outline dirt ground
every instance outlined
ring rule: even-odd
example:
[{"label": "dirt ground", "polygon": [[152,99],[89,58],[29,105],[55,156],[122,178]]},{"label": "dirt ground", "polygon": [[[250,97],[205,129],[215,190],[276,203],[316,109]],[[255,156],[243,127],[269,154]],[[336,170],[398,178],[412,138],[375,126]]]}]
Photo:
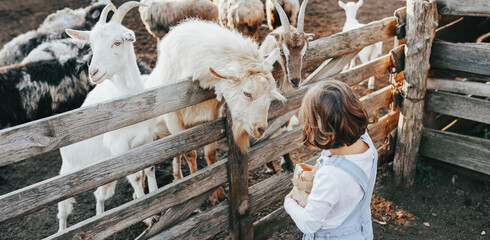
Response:
[{"label": "dirt ground", "polygon": [[[435,166],[433,162],[424,160],[419,164],[416,184],[410,190],[392,186],[392,168],[391,163],[380,166],[372,206],[375,239],[488,239],[486,232],[490,232],[490,194],[488,182],[482,182],[450,169]],[[47,15],[63,7],[77,8],[87,5],[90,1],[67,0],[63,1],[39,0],[37,6],[29,6],[12,11],[6,0],[0,3],[0,26],[4,29],[0,33],[0,47],[14,37],[38,26]],[[60,169],[61,159],[56,152],[8,166],[0,168],[0,195],[55,176]],[[49,236],[57,231],[56,204],[24,217],[11,220],[0,224],[0,239],[37,239]],[[345,19],[344,13],[335,0],[310,0],[307,10],[305,28],[307,32],[315,33],[315,38],[328,36],[341,30]],[[137,10],[132,10],[124,20],[125,25],[135,31],[137,39],[135,44],[137,56],[154,66],[156,59],[156,40],[147,33],[141,22]],[[393,15],[394,10],[405,5],[403,1],[387,1],[365,0],[358,14],[359,21],[365,23]],[[95,215],[95,202],[91,191],[77,196],[74,213],[68,219],[69,226]],[[126,180],[118,181],[116,195],[105,203],[107,210],[132,200],[132,189]],[[172,182],[171,167],[171,159],[156,166],[157,182],[161,186]],[[292,222],[286,227],[277,231],[271,239],[299,239],[302,235]],[[135,239],[146,227],[143,223],[139,223],[115,235],[109,239]],[[290,154],[295,162],[303,162],[319,152],[310,149],[302,148]],[[250,173],[251,185],[268,177],[263,167]],[[365,83],[354,87],[360,97],[372,91],[366,89]],[[279,202],[259,212],[258,216],[265,216],[283,203]],[[269,32],[264,23],[259,34],[259,42]],[[376,80],[376,90],[387,84],[387,78]],[[220,143],[218,157],[223,158],[226,151],[225,144]],[[392,40],[386,40],[384,44],[384,53],[393,47]],[[200,153],[199,163],[200,167],[205,167],[205,162]],[[226,232],[218,235],[213,239],[222,239],[226,237]],[[183,165],[184,175],[188,174],[187,167]],[[118,7],[123,1],[113,1]]]}]

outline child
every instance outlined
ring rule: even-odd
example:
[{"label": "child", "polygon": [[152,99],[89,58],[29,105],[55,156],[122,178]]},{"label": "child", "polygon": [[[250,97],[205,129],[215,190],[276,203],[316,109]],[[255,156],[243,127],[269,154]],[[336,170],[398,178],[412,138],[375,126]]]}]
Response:
[{"label": "child", "polygon": [[368,117],[360,102],[347,84],[339,81],[326,81],[312,87],[306,94],[299,112],[300,121],[304,126],[302,138],[305,145],[317,147],[323,150],[315,166],[317,170],[313,181],[313,186],[304,209],[289,194],[285,197],[284,208],[304,234],[303,239],[356,239],[373,239],[370,204],[376,176],[377,156],[376,149],[366,131],[368,123]]}]

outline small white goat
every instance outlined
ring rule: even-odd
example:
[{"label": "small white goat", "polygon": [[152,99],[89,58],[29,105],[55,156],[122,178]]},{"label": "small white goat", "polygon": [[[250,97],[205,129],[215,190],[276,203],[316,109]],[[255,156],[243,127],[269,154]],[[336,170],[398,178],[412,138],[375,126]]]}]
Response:
[{"label": "small white goat", "polygon": [[142,22],[143,22],[148,32],[155,37],[160,38],[164,36],[171,29],[169,28],[176,25],[181,21],[188,18],[197,18],[205,20],[216,21],[218,18],[218,10],[216,5],[209,0],[143,0],[139,1],[149,7],[140,7],[139,10]]},{"label": "small white goat", "polygon": [[[224,98],[231,112],[233,123],[233,134],[235,141],[243,152],[247,152],[249,148],[249,135],[259,139],[263,134],[267,126],[267,117],[270,104],[273,99],[285,100],[277,89],[271,73],[273,63],[277,60],[279,54],[278,50],[272,52],[266,60],[259,52],[257,44],[250,38],[245,37],[241,34],[222,27],[215,23],[193,19],[187,20],[173,28],[159,43],[159,54],[156,66],[145,85],[150,87],[182,81],[189,76],[195,81],[199,81],[201,87],[207,89],[214,89],[217,98],[164,115],[163,118],[171,134],[175,134],[200,123],[219,118],[219,110]],[[205,155],[208,165],[213,164],[216,160],[216,143],[212,143],[204,147]],[[174,178],[177,180],[182,178],[181,165],[181,156],[174,158]],[[192,173],[198,170],[195,160],[195,151],[191,151],[194,156],[189,159],[186,153],[186,157]],[[216,194],[210,200],[215,202]]]},{"label": "small white goat", "polygon": [[[142,5],[137,2],[126,2],[118,10],[111,4],[106,6],[102,12],[100,20],[91,31],[80,31],[67,29],[67,32],[71,37],[89,42],[93,52],[93,57],[89,69],[90,81],[97,85],[88,95],[82,106],[86,106],[122,96],[139,92],[144,90],[137,65],[133,45],[135,38],[134,32],[121,25],[122,19],[131,8]],[[107,133],[61,148],[62,164],[60,175],[72,172],[104,160],[105,158],[126,152],[131,149],[152,141],[155,127],[153,119]],[[116,185],[116,181],[97,188],[94,194],[97,200],[96,211],[100,215],[104,210],[104,201],[113,196]],[[73,208],[74,199],[70,198],[58,203],[59,232],[66,228],[66,220]],[[145,194],[142,186],[144,181],[144,174],[140,171],[127,177],[135,191],[137,199]],[[158,189],[153,166],[144,170],[148,178],[149,192]],[[106,23],[107,14],[111,10],[115,12],[110,22]],[[145,219],[146,224],[151,224],[152,219]]]},{"label": "small white goat", "polygon": [[[300,7],[299,0],[278,0],[278,2],[281,7],[284,11],[289,19],[289,23],[294,26],[296,25],[297,15]],[[278,27],[281,26],[281,21],[278,21],[280,17],[279,13],[274,4],[272,0],[266,0],[265,6],[266,8],[267,22],[270,30],[272,31]]]},{"label": "small white goat", "polygon": [[214,0],[218,7],[219,21],[222,26],[228,27],[233,30],[238,31],[246,35],[251,37],[256,38],[260,26],[264,19],[264,4],[259,0]]},{"label": "small white goat", "polygon": [[[363,5],[363,0],[359,0],[358,3],[350,2],[345,3],[341,1],[338,1],[339,6],[345,10],[346,16],[346,21],[343,27],[343,32],[358,28],[366,25],[359,23],[356,17],[358,9]],[[382,42],[379,42],[372,45],[366,47],[361,50],[358,55],[362,63],[367,63],[365,62],[371,61],[375,59],[382,54]],[[374,89],[374,85],[375,77],[371,76],[368,82],[368,89]],[[353,58],[351,61],[350,66],[345,66],[344,70],[354,67],[356,58]]]}]

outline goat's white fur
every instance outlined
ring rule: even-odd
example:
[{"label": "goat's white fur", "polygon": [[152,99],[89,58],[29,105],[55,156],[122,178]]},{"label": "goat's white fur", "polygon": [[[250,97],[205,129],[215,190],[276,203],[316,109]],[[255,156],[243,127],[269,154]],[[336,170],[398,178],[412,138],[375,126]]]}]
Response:
[{"label": "goat's white fur", "polygon": [[[199,81],[201,87],[207,89],[214,89],[217,98],[174,112],[167,114],[160,118],[160,122],[164,120],[171,134],[175,134],[202,122],[213,120],[219,117],[219,109],[224,98],[231,112],[233,123],[233,134],[238,145],[244,152],[248,151],[249,143],[249,135],[259,137],[263,134],[258,129],[265,129],[267,125],[267,116],[270,103],[274,98],[284,100],[283,96],[279,93],[271,73],[272,65],[277,59],[280,51],[275,51],[266,59],[259,53],[257,44],[249,38],[245,38],[239,33],[233,32],[214,23],[198,20],[187,20],[174,28],[159,43],[159,54],[157,64],[146,83],[147,88],[181,81],[189,77],[195,81]],[[180,166],[180,156],[174,159],[174,176],[177,180],[182,177]],[[210,154],[215,153],[216,143],[205,146],[205,156],[209,164],[214,159],[209,159]],[[253,99],[247,97],[244,93],[250,93]]]},{"label": "goat's white fur", "polygon": [[264,19],[264,4],[259,0],[214,0],[218,7],[218,15],[219,21],[222,26],[228,27],[233,30],[239,31],[248,36],[256,37],[260,26]]},{"label": "goat's white fur", "polygon": [[[126,28],[117,22],[104,23],[98,22],[92,31],[84,31],[66,30],[70,36],[77,39],[89,41],[93,52],[93,57],[89,69],[89,73],[93,73],[97,70],[96,74],[89,75],[91,82],[97,85],[88,95],[82,106],[86,106],[123,96],[133,94],[144,90],[137,65],[133,45],[135,38],[134,32]],[[126,152],[131,149],[152,141],[155,127],[154,120],[147,120],[134,125],[123,128],[110,132],[61,148],[62,164],[60,174],[66,174],[94,164],[112,156]],[[97,188],[94,194],[97,200],[96,211],[100,215],[104,210],[104,201],[113,196],[116,185],[116,181]],[[72,212],[74,199],[71,198],[58,203],[59,232],[65,229],[67,216]],[[145,194],[142,185],[145,179],[141,171],[127,177],[135,191],[137,199]],[[150,192],[157,190],[154,168],[150,167],[144,170],[148,178],[148,183]],[[145,223],[150,224],[152,219],[146,219]],[[115,46],[115,42],[120,42],[120,46]]]},{"label": "goat's white fur", "polygon": [[218,19],[218,10],[215,4],[208,0],[141,0],[142,3],[149,7],[140,7],[139,10],[142,21],[149,33],[156,37],[163,37],[163,35],[169,31],[170,27],[176,25],[181,21],[188,18],[199,18],[199,19],[215,21]]},{"label": "goat's white fur", "polygon": [[[344,25],[342,30],[343,32],[358,28],[366,25],[359,23],[356,17],[358,9],[362,6],[364,0],[360,0],[356,3],[350,2],[345,3],[341,1],[338,2],[339,6],[345,10],[346,16],[346,21]],[[375,59],[382,54],[382,42],[379,42],[372,45],[366,47],[361,50],[358,55],[362,63],[367,63],[365,62],[371,61]],[[371,76],[368,82],[368,89],[374,89],[374,85],[375,77]],[[355,58],[351,60],[350,66],[348,65],[344,66],[344,71],[355,66]]]}]

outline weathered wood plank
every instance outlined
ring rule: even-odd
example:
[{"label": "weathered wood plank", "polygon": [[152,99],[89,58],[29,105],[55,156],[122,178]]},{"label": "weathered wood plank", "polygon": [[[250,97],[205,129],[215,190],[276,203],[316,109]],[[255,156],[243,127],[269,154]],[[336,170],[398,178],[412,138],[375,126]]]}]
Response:
[{"label": "weathered wood plank", "polygon": [[429,78],[427,84],[428,89],[457,93],[469,95],[481,96],[486,97],[490,97],[490,85],[482,83],[466,81],[451,80],[445,79]]},{"label": "weathered wood plank", "polygon": [[473,16],[485,16],[490,17],[490,2],[487,0],[463,0],[465,1],[457,0],[437,0],[437,7],[440,14],[449,15]]},{"label": "weathered wood plank", "polygon": [[[252,212],[256,212],[272,203],[282,199],[292,188],[292,184],[291,180],[292,176],[292,172],[283,172],[268,179],[256,184],[250,188],[251,198],[251,206]],[[284,211],[283,207],[282,207],[263,218],[255,222],[254,225],[255,239],[267,239],[277,230],[289,223],[291,220],[290,216]],[[304,162],[308,164],[314,165],[319,156],[315,156]]]},{"label": "weathered wood plank", "polygon": [[434,37],[438,21],[437,7],[435,0],[422,1],[416,0],[408,0],[407,5],[405,61],[405,67],[404,72],[406,81],[403,87],[405,97],[402,108],[402,114],[398,126],[398,133],[395,158],[394,162],[395,184],[409,186],[413,185],[422,127],[422,120],[424,105],[424,98],[426,90],[426,84],[429,67],[429,60],[431,53],[432,42]]},{"label": "weathered wood plank", "polygon": [[198,82],[187,81],[167,85],[129,96],[74,110],[0,131],[0,166],[4,166],[18,161],[63,147],[82,140],[137,123],[154,117],[205,101],[214,97],[214,92],[200,88]]},{"label": "weathered wood plank", "polygon": [[490,101],[486,100],[449,93],[443,92],[436,92],[430,91],[427,96],[426,103],[426,110],[463,118],[488,124],[490,124]]},{"label": "weathered wood plank", "polygon": [[142,240],[147,239],[155,235],[164,230],[172,227],[187,219],[195,210],[199,208],[206,199],[214,192],[219,188],[214,188],[188,201],[187,201],[177,205],[167,210],[164,215],[159,218],[158,222],[154,223],[151,228],[147,229],[137,238],[134,240]]},{"label": "weathered wood plank", "polygon": [[369,116],[373,116],[377,115],[378,110],[389,105],[391,101],[392,96],[392,92],[393,86],[389,85],[387,86],[367,95],[364,96],[359,99],[364,107]]},{"label": "weathered wood plank", "polygon": [[[375,144],[376,148],[382,146],[384,138],[389,136],[389,135],[393,130],[397,128],[400,112],[398,111],[393,111],[379,118],[377,122],[368,126],[369,132],[369,134],[371,138]],[[386,128],[386,125],[388,125],[388,128]]]},{"label": "weathered wood plank", "polygon": [[159,240],[163,239],[167,240],[176,239],[208,239],[221,232],[228,228],[229,218],[229,202],[222,202],[211,208],[188,219],[180,224],[173,227],[167,230],[163,231],[151,238],[153,240]]},{"label": "weathered wood plank", "polygon": [[449,132],[445,132],[432,129],[424,128],[423,130],[420,151],[421,155],[438,160],[490,175],[490,140],[486,139],[468,136]]},{"label": "weathered wood plank", "polygon": [[[333,76],[326,76],[320,72],[316,75],[312,74],[309,78],[314,78],[308,82],[312,82],[310,83],[321,81],[333,79],[345,82],[350,86],[358,84],[371,76],[379,77],[390,70],[390,68],[394,65],[391,54],[391,53],[380,57],[372,61],[356,66],[348,71],[342,72]],[[397,47],[393,50],[400,58],[404,58],[404,45],[402,45]]]},{"label": "weathered wood plank", "polygon": [[248,168],[251,170],[255,169],[277,158],[298,148],[302,146],[300,139],[301,135],[302,127],[299,127],[284,133],[276,137],[263,142],[257,144],[251,147],[248,160],[249,164]]},{"label": "weathered wood plank", "polygon": [[76,224],[68,228],[64,231],[53,235],[46,239],[71,239],[75,238],[92,239],[104,239],[140,221],[186,201],[212,189],[215,188],[226,181],[226,166],[228,162],[226,159],[217,162],[214,164],[182,179],[164,186],[159,189],[140,198],[127,203]]},{"label": "weathered wood plank", "polygon": [[[284,197],[293,187],[291,179],[292,179],[292,172],[286,171],[288,172],[282,172],[275,175],[254,185],[249,188],[250,196],[250,210],[252,214],[253,214],[275,202],[284,198]],[[314,165],[319,156],[315,156],[306,161],[307,164]]]},{"label": "weathered wood plank", "polygon": [[438,40],[434,42],[430,59],[430,63],[432,67],[462,71],[486,75],[490,75],[490,58],[487,57],[490,55],[490,43],[452,43]]},{"label": "weathered wood plank", "polygon": [[345,54],[353,51],[362,49],[366,46],[382,41],[395,36],[395,27],[397,23],[397,17],[389,17],[381,20],[372,22],[360,28],[345,32],[334,34],[328,37],[318,39],[314,41],[310,42],[308,51],[305,57],[304,66],[307,67],[315,64],[319,64],[329,58]]},{"label": "weathered wood plank", "polygon": [[281,207],[264,217],[255,222],[253,226],[256,233],[255,240],[262,240],[269,239],[274,233],[277,230],[292,222],[292,220],[283,207]]},{"label": "weathered wood plank", "polygon": [[292,172],[286,171],[287,172],[282,172],[275,175],[254,185],[249,189],[251,206],[250,210],[252,214],[256,213],[261,209],[268,206],[273,203],[281,199],[283,199],[286,194],[290,192],[293,187],[291,179],[293,175]]},{"label": "weathered wood plank", "polygon": [[242,152],[242,151],[235,141],[233,130],[233,123],[230,110],[226,105],[226,120],[227,118],[226,132],[228,148],[228,180],[230,191],[230,221],[231,235],[233,240],[244,239],[253,239],[254,232],[253,231],[253,223],[250,214],[248,184],[248,172],[249,168],[248,163],[249,154]]},{"label": "weathered wood plank", "polygon": [[[225,122],[222,118],[186,130],[182,132],[156,141],[134,149],[124,154],[116,156],[104,161],[72,173],[58,176],[46,180],[9,193],[4,195],[0,196],[0,222],[35,211],[48,205],[89,190],[116,180],[177,155],[186,153],[199,147],[216,141],[224,137]],[[209,134],[210,131],[215,134]]]}]

